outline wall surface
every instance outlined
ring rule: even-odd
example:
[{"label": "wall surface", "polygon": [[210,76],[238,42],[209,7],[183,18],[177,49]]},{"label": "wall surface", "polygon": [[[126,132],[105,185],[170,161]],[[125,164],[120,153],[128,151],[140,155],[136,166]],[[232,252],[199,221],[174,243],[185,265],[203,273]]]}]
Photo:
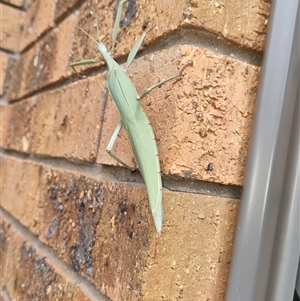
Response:
[{"label": "wall surface", "polygon": [[[105,82],[107,70],[104,63],[77,68],[84,77],[79,76],[69,66],[71,62],[89,58],[100,59],[95,43],[75,26],[81,27],[93,36],[97,35],[96,25],[98,21],[103,43],[110,47],[116,1],[76,0],[71,1],[57,0],[9,0],[1,2],[1,72],[0,83],[1,105],[1,179],[0,183],[1,201],[0,253],[1,257],[1,300],[69,300],[220,301],[224,299],[250,135],[270,4],[267,0],[234,0],[212,1],[188,0],[129,0],[129,8],[137,10],[133,16],[127,11],[127,25],[120,28],[114,57],[122,66],[134,43],[144,30],[152,26],[141,49],[128,72],[138,91],[179,72],[180,68],[191,60],[194,65],[186,67],[181,77],[151,92],[141,102],[150,119],[157,141],[163,179],[163,203],[165,214],[161,237],[158,239],[149,207],[147,193],[140,172],[125,169],[106,153],[106,146],[119,120],[117,111],[106,90]],[[137,166],[125,131],[122,129],[113,151],[132,168]]]}]

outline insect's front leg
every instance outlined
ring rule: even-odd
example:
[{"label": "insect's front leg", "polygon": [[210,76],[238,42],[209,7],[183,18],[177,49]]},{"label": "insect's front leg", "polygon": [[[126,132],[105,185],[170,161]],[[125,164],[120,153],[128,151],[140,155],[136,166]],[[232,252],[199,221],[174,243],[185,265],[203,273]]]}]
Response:
[{"label": "insect's front leg", "polygon": [[101,62],[93,59],[87,59],[89,60],[84,60],[76,62],[71,63],[70,65],[77,75],[82,78],[85,78],[85,76],[80,75],[75,68],[75,67],[80,66],[93,64]]},{"label": "insect's front leg", "polygon": [[127,67],[126,70],[128,69],[135,57],[146,36],[146,34],[154,27],[150,27],[149,29],[144,32],[136,42],[133,47],[128,56],[126,66]]}]

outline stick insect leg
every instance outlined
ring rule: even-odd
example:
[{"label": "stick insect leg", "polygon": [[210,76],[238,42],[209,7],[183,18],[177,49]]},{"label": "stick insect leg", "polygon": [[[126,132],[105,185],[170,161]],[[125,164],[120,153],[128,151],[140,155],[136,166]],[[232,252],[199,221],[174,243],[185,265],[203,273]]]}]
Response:
[{"label": "stick insect leg", "polygon": [[[110,51],[111,52],[113,52],[115,45],[115,44],[117,40],[118,30],[120,26],[121,12],[122,12],[123,4],[128,0],[123,0],[119,1],[118,7],[114,24],[112,36],[112,47]],[[144,32],[136,42],[133,47],[128,56],[126,64],[125,73],[129,67],[134,59],[148,31],[152,29],[154,27],[150,27],[149,29]]]},{"label": "stick insect leg", "polygon": [[75,67],[80,66],[93,64],[101,62],[93,59],[89,59],[91,60],[85,60],[72,63],[70,65],[77,75],[82,78],[86,78],[86,76],[83,76],[79,74],[75,68]]},{"label": "stick insect leg", "polygon": [[118,30],[120,26],[121,12],[122,12],[123,4],[128,0],[123,0],[119,1],[118,7],[115,19],[112,35],[112,46],[111,50],[112,52],[114,48],[117,40]]},{"label": "stick insect leg", "polygon": [[142,93],[138,98],[139,99],[141,99],[149,93],[154,89],[168,82],[181,76],[183,72],[186,67],[193,64],[193,63],[194,62],[190,61],[184,65],[181,69],[179,73],[161,81],[145,89]]},{"label": "stick insect leg", "polygon": [[119,158],[111,151],[113,147],[119,133],[122,127],[122,122],[120,121],[115,130],[107,146],[106,150],[109,155],[122,165],[127,168],[133,171],[135,170],[129,166],[123,161]]},{"label": "stick insect leg", "polygon": [[136,42],[133,47],[128,56],[126,64],[126,70],[128,69],[135,57],[146,36],[146,34],[154,27],[151,27],[145,31]]}]

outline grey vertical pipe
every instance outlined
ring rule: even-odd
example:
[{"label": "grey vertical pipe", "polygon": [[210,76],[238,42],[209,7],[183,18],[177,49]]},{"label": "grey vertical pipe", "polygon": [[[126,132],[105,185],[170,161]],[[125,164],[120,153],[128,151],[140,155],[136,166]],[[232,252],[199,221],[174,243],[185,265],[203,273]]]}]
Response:
[{"label": "grey vertical pipe", "polygon": [[258,95],[257,105],[244,185],[238,224],[226,297],[226,301],[291,301],[293,297],[300,251],[299,240],[299,154],[300,150],[299,139],[299,68],[300,64],[299,43],[299,0],[276,0],[273,1]]},{"label": "grey vertical pipe", "polygon": [[300,297],[300,264],[298,264],[298,270],[296,284],[296,291],[299,297]]},{"label": "grey vertical pipe", "polygon": [[[299,259],[299,246],[300,242],[299,233],[299,188],[300,146],[300,121],[299,90],[298,88],[297,98],[298,100],[296,104],[290,138],[288,156],[285,169],[282,192],[277,220],[275,238],[272,253],[272,257],[270,269],[266,296],[266,300],[278,301],[293,300],[293,296],[296,283],[297,271]],[[287,90],[288,93],[292,90]]]}]

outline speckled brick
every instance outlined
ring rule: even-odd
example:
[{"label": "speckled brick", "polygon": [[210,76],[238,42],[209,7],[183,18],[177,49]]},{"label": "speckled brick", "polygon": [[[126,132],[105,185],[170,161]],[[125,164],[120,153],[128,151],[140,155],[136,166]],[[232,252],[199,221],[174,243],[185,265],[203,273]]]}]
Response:
[{"label": "speckled brick", "polygon": [[18,9],[4,4],[0,4],[1,16],[1,38],[0,43],[1,41],[1,48],[7,50],[14,52],[18,52],[20,47],[20,41],[22,32],[22,28],[24,20],[24,12]]},{"label": "speckled brick", "polygon": [[42,0],[44,1],[36,0],[31,0],[27,9],[24,22],[24,31],[22,37],[22,44],[21,49],[23,49],[36,40],[46,31],[54,26],[54,19],[55,1],[51,0]]},{"label": "speckled brick", "polygon": [[148,255],[145,267],[143,271],[142,300],[187,300],[191,301],[206,300],[223,301],[225,297],[227,279],[231,256],[231,252],[236,222],[236,217],[238,206],[237,200],[227,199],[210,196],[191,194],[166,192],[164,196],[165,219],[162,242],[158,243],[151,239],[148,249]]},{"label": "speckled brick", "polygon": [[3,52],[0,52],[0,62],[1,66],[0,73],[0,96],[3,95],[4,91],[4,86],[6,78],[7,68],[8,68],[9,58],[7,54]]},{"label": "speckled brick", "polygon": [[0,255],[1,261],[1,284],[3,287],[3,293],[11,300],[17,301],[32,300],[37,300],[50,301],[54,300],[75,301],[85,301],[100,300],[92,297],[82,289],[83,285],[76,280],[67,272],[65,268],[57,264],[57,260],[53,260],[44,254],[40,249],[36,248],[36,244],[23,234],[3,216],[1,216],[0,230],[1,236]]},{"label": "speckled brick", "polygon": [[[166,50],[155,52],[133,62],[130,73],[137,88],[138,92],[158,81],[177,73],[180,67],[188,61],[193,60],[193,66],[186,68],[182,77],[153,91],[142,100],[142,105],[148,114],[156,136],[159,152],[162,172],[183,177],[227,184],[242,185],[243,178],[252,122],[258,82],[259,68],[238,60],[233,57],[229,57],[191,46],[175,46]],[[116,161],[107,154],[105,149],[112,134],[119,120],[118,114],[114,104],[110,100],[106,109],[100,147],[97,162],[105,164],[117,165]],[[133,153],[123,129],[113,151],[128,164],[133,166]],[[207,167],[210,163],[213,169]]]},{"label": "speckled brick", "polygon": [[104,81],[103,74],[95,77],[79,81],[63,88],[52,92],[45,93],[38,97],[37,103],[33,146],[33,152],[40,155],[55,157],[61,157],[85,161],[95,161],[97,153],[101,125],[100,120],[104,88],[103,86]]},{"label": "speckled brick", "polygon": [[[238,205],[237,200],[202,195],[171,192],[164,192],[163,200],[165,212],[165,217],[161,239],[158,240],[149,210],[146,191],[139,185],[133,185],[96,178],[43,166],[39,167],[39,186],[32,190],[39,198],[39,203],[33,203],[27,195],[27,188],[24,184],[28,181],[29,177],[20,178],[25,172],[31,170],[33,163],[5,157],[1,163],[8,175],[2,179],[3,184],[2,193],[4,202],[3,207],[24,224],[30,225],[28,229],[39,235],[39,239],[55,250],[62,259],[72,266],[74,270],[88,278],[101,291],[113,300],[175,300],[179,298],[190,301],[209,298],[216,301],[224,300]],[[26,206],[38,214],[31,215],[30,220],[34,215],[36,223],[32,225],[26,220],[30,215],[16,215],[13,209],[8,209],[6,203],[18,201],[18,206]],[[14,175],[14,181],[20,186],[18,190],[6,186]],[[16,190],[15,195],[10,194],[11,189]],[[4,167],[14,165],[19,169]]]},{"label": "speckled brick", "polygon": [[71,50],[72,39],[73,35],[72,35],[75,25],[76,17],[72,15],[66,19],[56,28],[48,34],[40,41],[27,51],[21,55],[14,65],[11,71],[11,82],[9,92],[9,98],[12,100],[18,99],[29,93],[42,88],[63,78],[69,70],[69,54]]},{"label": "speckled brick", "polygon": [[1,146],[6,149],[13,150],[26,153],[30,152],[32,138],[33,128],[33,123],[35,111],[35,103],[33,98],[31,98],[15,104],[1,107],[2,115],[1,130]]}]

